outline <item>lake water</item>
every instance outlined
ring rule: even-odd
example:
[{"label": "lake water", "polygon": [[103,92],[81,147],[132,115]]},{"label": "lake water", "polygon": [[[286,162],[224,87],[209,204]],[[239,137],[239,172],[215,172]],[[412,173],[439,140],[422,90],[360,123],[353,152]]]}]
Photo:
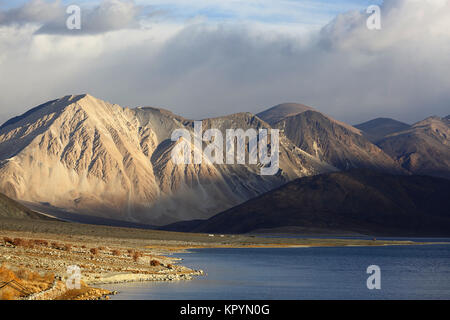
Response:
[{"label": "lake water", "polygon": [[[114,299],[187,300],[207,300],[211,299],[226,300],[265,299],[270,300],[285,299],[289,300],[296,299],[450,299],[450,245],[426,245],[420,246],[350,247],[268,249],[264,248],[240,249],[206,249],[194,250],[190,253],[175,255],[185,260],[181,264],[206,271],[207,275],[191,281],[120,284],[112,286],[104,286],[105,288],[119,291],[119,295],[110,297]],[[378,265],[381,270],[381,290],[368,290],[366,282],[369,275],[365,271],[369,265]]]}]

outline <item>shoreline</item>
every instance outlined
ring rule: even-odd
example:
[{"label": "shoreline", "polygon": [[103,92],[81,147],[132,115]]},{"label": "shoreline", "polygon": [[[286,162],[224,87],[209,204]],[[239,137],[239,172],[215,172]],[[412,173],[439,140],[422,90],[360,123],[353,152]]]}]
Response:
[{"label": "shoreline", "polygon": [[[62,222],[12,219],[0,219],[0,266],[19,274],[35,273],[35,282],[17,278],[28,286],[30,292],[36,294],[43,291],[52,289],[51,294],[36,296],[40,299],[107,299],[109,294],[115,294],[94,287],[100,285],[150,281],[189,281],[195,277],[204,275],[203,270],[193,270],[182,265],[182,260],[173,255],[196,249],[217,248],[301,248],[324,247],[367,246],[449,244],[449,243],[381,240],[300,238],[265,238],[246,235],[222,235],[194,234],[100,226],[96,226]],[[82,275],[82,288],[78,291],[71,291],[65,288],[68,266],[79,265]],[[37,281],[50,273],[54,275],[50,280]],[[16,298],[25,298],[22,294]],[[55,285],[54,279],[59,279]]]},{"label": "shoreline", "polygon": [[[174,252],[174,254],[179,253],[196,253],[191,250],[212,249],[258,249],[307,248],[319,248],[368,247],[400,246],[412,246],[419,245],[417,246],[430,245],[450,245],[450,242],[422,242],[424,243],[409,241],[404,241],[405,243],[386,244],[386,243],[370,245],[353,245],[351,244],[334,246],[328,245],[329,246],[299,245],[262,245],[240,246],[227,246],[223,245],[215,246],[189,246],[182,249],[177,248],[175,252],[174,248],[168,247],[164,249]],[[203,276],[207,274],[202,270],[195,270],[189,274],[184,274],[155,277],[154,275],[146,277],[141,275],[127,274],[120,274],[116,276],[108,276],[102,279],[98,282],[90,283],[90,285],[95,286],[122,284],[127,284],[148,282],[183,281],[189,281],[199,276]],[[121,293],[118,287],[114,289],[115,295],[120,295]],[[147,246],[150,248],[153,246]]]},{"label": "shoreline", "polygon": [[[293,249],[316,248],[341,248],[350,247],[348,248],[357,247],[384,247],[419,246],[442,245],[450,245],[450,242],[423,242],[405,241],[406,243],[387,244],[373,245],[372,246],[366,245],[355,245],[347,244],[349,245],[331,246],[307,246],[303,245],[275,246],[242,246],[238,247],[224,246],[201,246],[187,248],[177,251],[177,253],[188,254],[196,254],[203,249],[284,249]],[[140,283],[142,282],[130,281],[121,281],[123,282],[111,283],[106,283],[107,287],[112,290],[114,290],[119,297],[118,299],[120,300],[120,294],[126,294],[126,292],[120,292],[123,288],[120,284],[130,284],[130,288],[134,288],[133,283]],[[207,276],[207,270],[201,274]],[[181,258],[183,262],[186,259]],[[141,288],[140,284],[138,287],[136,288]],[[119,286],[114,286],[115,283]],[[193,276],[189,281],[194,278]],[[101,286],[102,284],[98,284]]]}]

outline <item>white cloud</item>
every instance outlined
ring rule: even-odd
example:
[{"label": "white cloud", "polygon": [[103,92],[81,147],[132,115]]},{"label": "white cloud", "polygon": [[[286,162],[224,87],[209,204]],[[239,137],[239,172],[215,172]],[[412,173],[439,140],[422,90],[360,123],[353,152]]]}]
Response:
[{"label": "white cloud", "polygon": [[31,23],[44,23],[55,20],[61,16],[62,8],[61,2],[58,0],[52,2],[48,2],[44,0],[32,0],[27,2],[21,6],[0,12],[0,25],[8,25],[17,24],[21,25]]},{"label": "white cloud", "polygon": [[[304,26],[273,23],[241,22],[212,23],[204,20],[183,23],[163,22],[145,24],[146,28],[125,29],[115,26],[97,27],[97,30],[122,29],[117,31],[70,37],[56,34],[34,34],[39,27],[28,25],[4,25],[0,30],[0,106],[3,119],[47,100],[67,94],[86,92],[122,105],[157,105],[189,117],[212,116],[243,111],[258,112],[264,107],[287,101],[295,101],[309,104],[342,120],[357,122],[377,116],[389,116],[412,122],[432,114],[445,115],[449,113],[450,95],[450,10],[449,1],[386,0],[382,7],[382,31],[369,31],[366,27],[367,13],[358,11],[341,14],[319,32],[312,32]],[[135,16],[136,12],[127,10],[129,17]]]},{"label": "white cloud", "polygon": [[50,2],[43,0],[30,0],[21,6],[2,11],[0,11],[0,25],[7,25],[5,26],[17,25],[21,26],[31,24],[39,26],[35,33],[40,34],[64,34],[68,35],[91,34],[101,33],[129,28],[135,28],[139,27],[138,17],[142,8],[135,4],[134,0],[101,0],[98,4],[89,6],[82,6],[82,28],[78,31],[68,30],[66,26],[66,20],[68,16],[66,12],[67,6],[61,0],[55,0]]}]

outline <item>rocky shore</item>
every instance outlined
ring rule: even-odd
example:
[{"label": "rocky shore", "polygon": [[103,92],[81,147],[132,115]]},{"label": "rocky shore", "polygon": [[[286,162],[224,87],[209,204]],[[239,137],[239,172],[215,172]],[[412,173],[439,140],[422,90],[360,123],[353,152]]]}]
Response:
[{"label": "rocky shore", "polygon": [[[173,254],[165,251],[161,248],[155,249],[146,248],[137,241],[119,241],[112,239],[89,237],[76,238],[69,236],[64,238],[40,234],[32,234],[20,232],[0,232],[0,265],[15,275],[29,272],[39,275],[46,276],[41,285],[45,289],[40,291],[29,288],[30,295],[21,294],[16,298],[32,300],[75,299],[89,300],[94,299],[104,299],[114,293],[106,290],[93,288],[96,285],[129,282],[152,281],[177,281],[190,280],[195,276],[200,276],[204,272],[200,270],[193,270],[178,264],[179,259],[162,254]],[[69,269],[74,266],[80,270],[80,288],[73,289],[67,288],[67,282],[75,281],[74,275]],[[15,277],[20,284],[27,288],[28,278],[21,278]],[[40,276],[35,276],[34,282]],[[49,278],[53,281],[48,284]],[[50,273],[52,277],[48,277]]]}]

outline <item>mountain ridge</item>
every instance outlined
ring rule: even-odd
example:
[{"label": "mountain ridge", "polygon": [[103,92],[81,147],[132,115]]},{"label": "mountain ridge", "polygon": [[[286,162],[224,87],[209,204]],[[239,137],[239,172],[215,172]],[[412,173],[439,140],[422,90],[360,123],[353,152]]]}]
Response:
[{"label": "mountain ridge", "polygon": [[368,140],[358,131],[354,130],[347,125],[343,126],[338,122],[319,112],[308,110],[296,115],[286,117],[273,125],[275,127],[279,129],[298,147],[323,161],[328,163],[342,170],[348,170],[354,168],[380,169],[392,172],[402,172],[401,167],[379,148]]},{"label": "mountain ridge", "polygon": [[[163,225],[182,220],[205,219],[283,185],[297,178],[356,168],[366,168],[401,173],[408,173],[385,152],[365,138],[360,130],[331,118],[307,106],[293,103],[278,105],[269,109],[270,123],[251,113],[245,112],[202,120],[203,130],[216,127],[223,133],[228,129],[280,129],[280,160],[278,173],[272,176],[260,176],[261,163],[241,165],[215,165],[205,158],[201,165],[176,165],[171,158],[171,153],[178,144],[170,140],[172,132],[177,129],[184,129],[193,134],[195,120],[187,119],[162,108],[148,107],[126,108],[96,98],[88,94],[66,96],[40,105],[4,123],[0,128],[0,191],[15,199],[34,204],[47,203],[68,212],[152,225]],[[432,117],[416,124],[414,128],[435,133],[437,119]],[[190,141],[192,151],[197,147]],[[273,124],[273,117],[281,119]]]},{"label": "mountain ridge", "polygon": [[[259,165],[210,165],[206,161],[201,165],[180,166],[173,163],[169,152],[176,144],[169,139],[175,129],[193,130],[193,121],[156,108],[143,108],[129,109],[97,99],[89,94],[74,96],[67,96],[44,105],[10,122],[0,130],[0,173],[3,178],[0,182],[0,190],[13,198],[35,203],[47,202],[56,207],[71,211],[150,224],[162,224],[190,217],[205,218],[300,176],[337,170],[297,148],[285,137],[281,136],[280,155],[280,174],[273,176],[259,176]],[[236,127],[245,129],[255,126],[271,128],[249,112],[224,117],[204,120],[205,129],[209,124],[223,129]]]},{"label": "mountain ridge", "polygon": [[376,144],[406,169],[411,172],[417,174],[425,174],[440,177],[444,177],[450,179],[450,119],[433,116],[416,123],[406,130],[396,132],[387,136]]},{"label": "mountain ridge", "polygon": [[405,130],[410,128],[411,125],[389,118],[376,118],[360,124],[354,126],[359,129],[363,132],[363,133],[368,139],[370,141],[376,144],[379,141],[391,134]]},{"label": "mountain ridge", "polygon": [[449,194],[450,190],[450,181],[445,179],[423,176],[394,175],[367,170],[356,169],[351,171],[330,173],[296,179],[280,187],[212,217],[208,220],[180,222],[161,228],[165,230],[208,233],[242,233],[257,232],[263,229],[267,232],[284,228],[298,228],[305,232],[316,230],[332,234],[338,232],[394,236],[448,236],[450,232],[450,216],[447,209],[450,204]]}]

